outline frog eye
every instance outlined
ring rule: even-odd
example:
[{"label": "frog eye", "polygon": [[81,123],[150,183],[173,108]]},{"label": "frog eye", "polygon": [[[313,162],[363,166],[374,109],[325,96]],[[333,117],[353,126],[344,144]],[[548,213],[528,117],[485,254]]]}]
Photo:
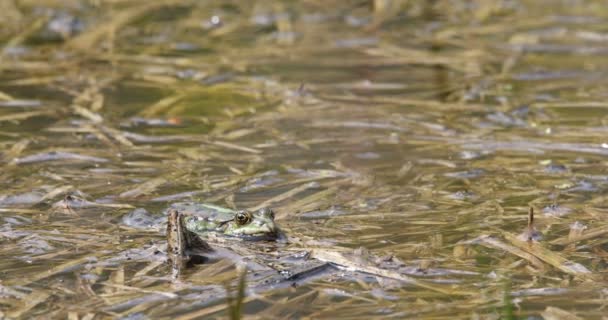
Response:
[{"label": "frog eye", "polygon": [[235,220],[238,225],[244,225],[250,222],[251,220],[251,215],[249,212],[245,211],[239,211],[235,216]]}]

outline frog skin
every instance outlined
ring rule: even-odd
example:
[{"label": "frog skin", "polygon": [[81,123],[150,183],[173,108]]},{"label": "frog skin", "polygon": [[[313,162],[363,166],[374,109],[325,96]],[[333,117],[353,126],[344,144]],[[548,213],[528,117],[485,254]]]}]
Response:
[{"label": "frog skin", "polygon": [[271,209],[265,208],[255,211],[237,211],[212,205],[192,202],[173,203],[167,210],[170,212],[176,211],[183,215],[185,228],[189,231],[201,236],[205,236],[211,232],[222,235],[236,237],[248,240],[273,240],[277,238],[279,234],[279,229],[274,220],[274,214]]}]

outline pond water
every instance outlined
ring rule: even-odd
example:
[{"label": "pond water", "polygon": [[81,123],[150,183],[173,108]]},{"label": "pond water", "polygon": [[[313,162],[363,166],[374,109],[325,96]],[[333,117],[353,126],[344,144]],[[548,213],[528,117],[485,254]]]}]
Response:
[{"label": "pond water", "polygon": [[[139,319],[229,318],[225,296],[237,283],[236,263],[226,260],[195,266],[178,280],[172,279],[163,253],[164,234],[157,224],[162,210],[175,201],[197,201],[241,209],[270,205],[290,242],[282,250],[353,252],[351,265],[335,261],[336,271],[290,286],[257,290],[253,278],[242,308],[245,318],[304,318],[563,319],[602,319],[606,302],[607,233],[608,77],[606,8],[600,1],[388,1],[212,1],[166,0],[147,3],[117,0],[98,1],[4,0],[0,5],[0,243],[0,318]],[[380,265],[390,260],[399,272],[433,286],[352,270],[354,264]],[[544,235],[541,241],[521,240],[520,233],[533,228]],[[534,226],[527,226],[529,207],[536,211]]]}]

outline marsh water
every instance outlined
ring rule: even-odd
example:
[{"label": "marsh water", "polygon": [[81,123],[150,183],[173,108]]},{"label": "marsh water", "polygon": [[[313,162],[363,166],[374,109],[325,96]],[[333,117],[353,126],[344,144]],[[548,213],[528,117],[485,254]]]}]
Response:
[{"label": "marsh water", "polygon": [[[257,290],[253,279],[243,305],[244,318],[288,318],[577,319],[602,319],[606,309],[607,232],[608,78],[608,12],[601,1],[272,1],[56,1],[2,0],[0,4],[0,318],[139,319],[227,318],[230,307],[223,297],[235,288],[238,271],[230,259],[195,266],[175,281],[163,255],[163,228],[145,228],[173,201],[197,201],[241,209],[271,206],[289,241],[280,250],[352,252],[355,260],[392,261],[401,273],[446,289],[437,291],[382,275],[363,275],[345,267],[292,286]],[[516,236],[527,229],[528,208],[536,210],[535,228],[544,235],[541,241],[524,241]]]}]

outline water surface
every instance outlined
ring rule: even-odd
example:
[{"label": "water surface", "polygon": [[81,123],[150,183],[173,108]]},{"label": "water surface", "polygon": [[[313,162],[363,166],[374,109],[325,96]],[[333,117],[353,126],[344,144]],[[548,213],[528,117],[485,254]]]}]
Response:
[{"label": "water surface", "polygon": [[[226,302],[220,298],[237,277],[231,261],[198,266],[177,283],[171,279],[162,252],[162,230],[133,228],[123,218],[137,209],[158,215],[171,201],[203,201],[234,208],[253,208],[265,203],[275,208],[278,222],[291,239],[291,249],[356,249],[359,256],[389,257],[401,264],[400,272],[450,288],[452,295],[385,278],[355,276],[348,270],[302,283],[296,287],[261,291],[245,300],[244,315],[259,318],[486,318],[579,316],[587,319],[602,318],[605,293],[605,192],[608,182],[604,159],[608,155],[606,87],[606,9],[597,1],[361,1],[352,3],[312,1],[207,2],[170,0],[147,4],[128,1],[8,1],[1,6],[0,107],[0,242],[0,318],[140,319],[226,317]],[[526,229],[528,207],[536,208],[536,229],[545,235],[540,243],[519,247],[513,237]],[[68,195],[81,200],[65,202]]]}]

